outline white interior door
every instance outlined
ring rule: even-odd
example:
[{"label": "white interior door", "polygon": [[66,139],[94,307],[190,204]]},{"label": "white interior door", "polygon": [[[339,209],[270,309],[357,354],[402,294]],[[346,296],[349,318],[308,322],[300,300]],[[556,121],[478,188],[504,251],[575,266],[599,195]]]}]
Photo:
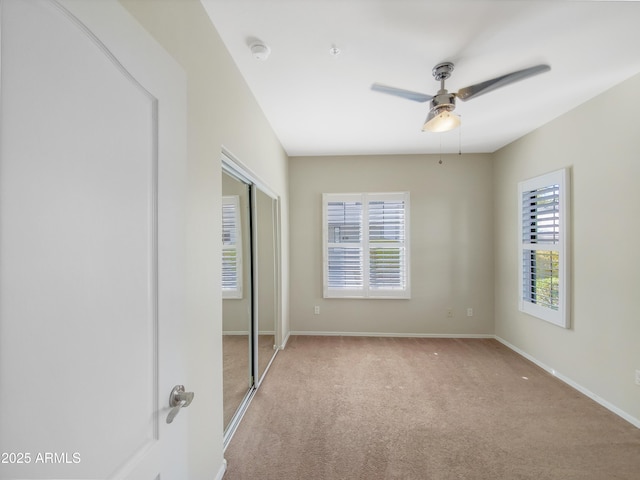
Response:
[{"label": "white interior door", "polygon": [[1,77],[0,148],[0,455],[0,479],[77,478],[187,479],[187,409],[167,425],[170,390],[178,383],[190,388],[183,363],[186,354],[182,329],[184,317],[184,188],[186,153],[186,83],[182,70],[115,0],[0,0]]}]

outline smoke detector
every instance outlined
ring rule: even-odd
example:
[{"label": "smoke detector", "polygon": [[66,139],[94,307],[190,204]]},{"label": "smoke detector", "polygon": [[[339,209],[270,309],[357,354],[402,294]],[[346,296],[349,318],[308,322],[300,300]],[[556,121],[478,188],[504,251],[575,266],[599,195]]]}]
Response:
[{"label": "smoke detector", "polygon": [[267,45],[262,42],[255,42],[250,45],[250,49],[254,58],[258,60],[265,61],[268,57],[271,51]]}]

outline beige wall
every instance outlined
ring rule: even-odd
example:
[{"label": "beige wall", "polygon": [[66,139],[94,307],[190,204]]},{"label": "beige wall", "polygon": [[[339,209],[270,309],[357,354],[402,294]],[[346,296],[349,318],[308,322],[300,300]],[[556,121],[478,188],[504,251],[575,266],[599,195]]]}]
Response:
[{"label": "beige wall", "polygon": [[220,279],[221,203],[221,150],[223,146],[282,198],[283,224],[283,318],[288,322],[288,293],[287,157],[198,0],[163,1],[121,0],[121,2],[185,69],[188,79],[188,200],[187,251],[188,315],[185,321],[189,330],[191,358],[187,359],[190,377],[183,382],[197,394],[189,409],[190,453],[190,479],[212,479],[223,462],[222,440],[223,426],[222,383],[222,304]]},{"label": "beige wall", "polygon": [[[496,335],[632,417],[640,420],[640,387],[634,384],[634,371],[640,368],[640,325],[638,307],[634,299],[640,292],[640,194],[640,140],[638,122],[640,76],[636,76],[494,154],[495,220],[495,305]],[[518,311],[517,183],[522,180],[567,166],[572,168],[572,210],[573,312],[571,329],[562,329]]]},{"label": "beige wall", "polygon": [[[384,334],[418,334],[493,335],[493,228],[492,165],[490,155],[443,155],[443,165],[438,164],[438,156],[408,155],[337,157],[307,157],[291,158],[289,168],[290,181],[291,327],[292,332],[350,332]],[[412,298],[408,300],[371,299],[367,300],[341,299],[322,299],[322,262],[321,193],[388,192],[409,190],[411,209],[411,268]],[[473,308],[474,317],[466,317],[467,307]],[[450,307],[454,313],[454,318],[447,318],[447,311]],[[313,314],[315,305],[320,306],[320,315]]]}]

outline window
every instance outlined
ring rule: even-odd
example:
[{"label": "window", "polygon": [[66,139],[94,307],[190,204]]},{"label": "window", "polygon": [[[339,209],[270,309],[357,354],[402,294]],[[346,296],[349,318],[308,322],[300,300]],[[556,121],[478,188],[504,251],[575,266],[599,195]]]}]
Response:
[{"label": "window", "polygon": [[410,298],[409,277],[409,193],[395,193],[323,194],[323,248],[324,298],[342,297],[347,298]]},{"label": "window", "polygon": [[231,196],[223,196],[222,203],[222,286],[223,298],[242,298],[242,246],[240,222],[239,196],[235,195]]},{"label": "window", "polygon": [[569,192],[568,169],[563,169],[519,183],[520,269],[520,310],[565,328],[569,328],[569,267],[568,243],[569,233]]}]

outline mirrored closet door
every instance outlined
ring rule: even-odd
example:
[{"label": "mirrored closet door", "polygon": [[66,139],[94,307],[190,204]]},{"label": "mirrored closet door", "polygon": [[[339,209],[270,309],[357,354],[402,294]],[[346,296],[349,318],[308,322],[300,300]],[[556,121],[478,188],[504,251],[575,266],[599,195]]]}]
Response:
[{"label": "mirrored closet door", "polygon": [[242,416],[251,397],[262,380],[277,350],[277,328],[280,316],[279,306],[280,302],[279,211],[277,198],[268,192],[266,187],[258,184],[227,157],[223,155],[222,194],[222,285],[223,307],[223,370],[225,447]]},{"label": "mirrored closet door", "polygon": [[257,266],[255,274],[257,281],[255,295],[257,306],[255,313],[256,328],[257,362],[257,377],[260,382],[274,354],[276,343],[275,337],[278,293],[277,288],[277,248],[276,227],[277,223],[276,206],[276,201],[257,187],[251,190],[254,194],[256,221],[256,242],[255,249],[257,253]]},{"label": "mirrored closet door", "polygon": [[222,208],[222,286],[223,308],[223,380],[224,402],[224,424],[226,429],[251,386],[251,309],[252,287],[251,276],[250,199],[250,186],[223,171],[222,180],[222,191],[223,195]]}]

